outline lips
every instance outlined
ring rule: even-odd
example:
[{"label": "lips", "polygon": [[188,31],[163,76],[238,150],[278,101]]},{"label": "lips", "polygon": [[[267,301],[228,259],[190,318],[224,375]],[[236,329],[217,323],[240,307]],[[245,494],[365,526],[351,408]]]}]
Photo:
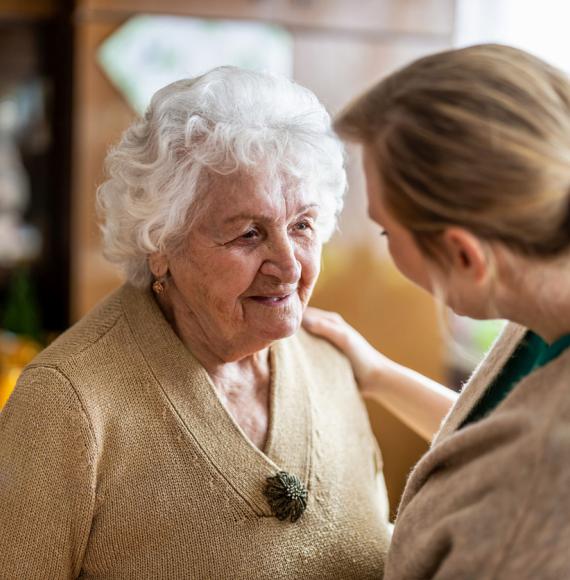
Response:
[{"label": "lips", "polygon": [[257,302],[271,304],[276,304],[285,301],[291,295],[286,295],[282,296],[252,296],[251,299]]},{"label": "lips", "polygon": [[278,294],[267,294],[250,296],[249,299],[261,304],[269,306],[274,306],[281,305],[285,303],[294,295],[295,291],[286,293],[277,295]]}]

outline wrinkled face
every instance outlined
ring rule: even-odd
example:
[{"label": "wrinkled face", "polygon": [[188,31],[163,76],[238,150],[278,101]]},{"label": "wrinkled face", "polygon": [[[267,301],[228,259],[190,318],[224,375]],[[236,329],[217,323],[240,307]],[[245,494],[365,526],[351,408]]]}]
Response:
[{"label": "wrinkled face", "polygon": [[261,178],[231,176],[214,180],[202,200],[185,242],[168,260],[171,282],[176,288],[172,295],[176,310],[212,349],[218,352],[254,352],[269,345],[272,341],[289,336],[297,331],[318,275],[321,256],[321,242],[316,226],[320,210],[318,199],[302,191],[289,190],[284,186],[274,193]]},{"label": "wrinkled face", "polygon": [[368,210],[370,218],[378,224],[384,230],[388,243],[389,250],[394,263],[401,273],[411,281],[427,291],[432,293],[432,285],[426,259],[420,250],[412,234],[391,215],[382,198],[382,188],[378,172],[370,154],[365,147],[363,153],[363,163],[367,186]]}]

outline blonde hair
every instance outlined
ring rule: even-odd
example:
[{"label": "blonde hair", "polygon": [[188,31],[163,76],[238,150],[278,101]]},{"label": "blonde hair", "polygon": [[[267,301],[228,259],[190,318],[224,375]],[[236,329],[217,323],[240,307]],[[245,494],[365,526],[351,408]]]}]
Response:
[{"label": "blonde hair", "polygon": [[512,250],[528,256],[551,257],[570,249],[570,82],[563,73],[528,53],[508,46],[488,44],[443,52],[420,59],[389,76],[360,96],[343,111],[335,123],[337,132],[366,146],[374,161],[381,180],[384,202],[397,220],[411,231],[423,252],[440,262],[438,236],[448,225],[464,227],[483,240],[501,242]]}]

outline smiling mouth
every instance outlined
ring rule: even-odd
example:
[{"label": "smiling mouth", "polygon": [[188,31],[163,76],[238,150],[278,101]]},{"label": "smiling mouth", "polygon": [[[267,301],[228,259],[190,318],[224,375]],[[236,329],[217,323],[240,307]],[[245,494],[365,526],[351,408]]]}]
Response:
[{"label": "smiling mouth", "polygon": [[294,294],[286,294],[288,295],[276,296],[253,296],[249,298],[254,301],[266,305],[270,306],[279,305],[284,303],[288,301],[288,299]]}]

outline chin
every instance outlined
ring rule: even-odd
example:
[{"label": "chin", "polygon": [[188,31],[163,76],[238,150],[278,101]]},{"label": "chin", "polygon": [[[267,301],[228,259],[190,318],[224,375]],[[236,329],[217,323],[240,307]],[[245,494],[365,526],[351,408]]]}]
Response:
[{"label": "chin", "polygon": [[271,326],[263,330],[260,334],[265,338],[272,341],[283,339],[294,335],[299,329],[301,325],[301,320],[297,320],[288,322],[282,321]]}]

